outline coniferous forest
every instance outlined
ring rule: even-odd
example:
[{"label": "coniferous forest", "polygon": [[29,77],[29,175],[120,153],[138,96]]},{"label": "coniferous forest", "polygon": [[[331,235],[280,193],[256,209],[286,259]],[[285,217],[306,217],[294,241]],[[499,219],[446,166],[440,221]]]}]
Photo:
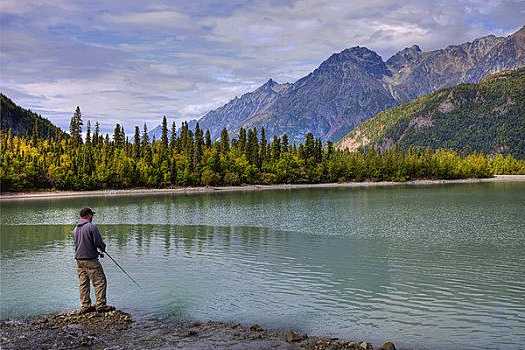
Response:
[{"label": "coniferous forest", "polygon": [[[78,106],[70,122],[69,135],[58,131],[50,137],[42,138],[36,129],[31,136],[15,136],[9,131],[0,133],[0,182],[2,192],[42,189],[71,190],[141,188],[163,188],[179,186],[211,186],[220,185],[318,183],[356,181],[404,181],[416,179],[448,179],[488,177],[494,174],[525,174],[525,161],[502,155],[491,156],[480,154],[461,155],[451,150],[410,149],[403,151],[396,148],[381,152],[368,148],[352,152],[336,150],[331,142],[324,143],[307,133],[303,144],[290,144],[286,135],[268,140],[263,130],[241,128],[238,135],[230,135],[224,128],[219,139],[213,141],[209,132],[199,128],[198,123],[194,130],[190,130],[184,121],[180,127],[168,124],[165,116],[162,122],[162,137],[158,140],[150,139],[146,125],[141,129],[136,125],[131,139],[120,124],[116,125],[112,136],[101,134],[98,123],[91,125],[90,120],[84,125]],[[83,127],[87,133],[82,137]]]}]

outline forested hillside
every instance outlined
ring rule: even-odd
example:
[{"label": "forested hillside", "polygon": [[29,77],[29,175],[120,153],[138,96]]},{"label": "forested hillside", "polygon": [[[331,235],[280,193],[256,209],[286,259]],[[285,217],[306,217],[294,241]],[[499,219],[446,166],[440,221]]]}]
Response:
[{"label": "forested hillside", "polygon": [[354,150],[360,147],[371,147],[383,150],[396,146],[406,150],[410,147],[416,147],[436,149],[441,148],[451,149],[464,154],[475,152],[482,152],[488,154],[509,154],[519,158],[525,158],[525,68],[494,74],[477,84],[463,84],[427,95],[407,104],[381,112],[352,131],[337,144],[338,149]]},{"label": "forested hillside", "polygon": [[16,105],[13,101],[3,94],[0,94],[0,128],[5,131],[10,129],[13,134],[30,136],[34,134],[39,137],[47,137],[54,136],[57,134],[64,135],[63,131],[54,125],[48,120],[33,112]]}]

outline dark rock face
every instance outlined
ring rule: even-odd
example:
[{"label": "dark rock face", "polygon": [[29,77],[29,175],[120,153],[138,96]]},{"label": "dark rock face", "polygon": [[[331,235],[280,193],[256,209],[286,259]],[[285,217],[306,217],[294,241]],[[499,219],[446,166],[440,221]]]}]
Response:
[{"label": "dark rock face", "polygon": [[405,67],[409,67],[415,63],[420,57],[422,53],[421,49],[416,45],[411,46],[413,47],[403,49],[394,55],[389,59],[388,59],[386,63],[391,69],[395,71],[399,71]]},{"label": "dark rock face", "polygon": [[310,132],[324,140],[338,140],[363,120],[385,109],[439,89],[467,82],[477,82],[486,75],[503,70],[516,68],[525,64],[525,27],[508,37],[486,36],[467,43],[424,53],[417,45],[401,50],[385,62],[375,52],[363,47],[354,47],[332,55],[311,73],[292,84],[278,84],[271,79],[255,91],[246,94],[207,114],[199,120],[200,126],[211,131],[213,137],[217,137],[225,126],[231,132],[236,133],[240,127],[266,129],[268,137],[287,133],[292,141],[302,141],[306,133]]}]

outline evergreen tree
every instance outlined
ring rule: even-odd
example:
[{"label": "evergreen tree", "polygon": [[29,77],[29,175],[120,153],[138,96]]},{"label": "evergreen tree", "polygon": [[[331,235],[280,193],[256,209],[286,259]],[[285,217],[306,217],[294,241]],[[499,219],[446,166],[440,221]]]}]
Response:
[{"label": "evergreen tree", "polygon": [[211,136],[209,129],[207,129],[205,135],[205,144],[207,148],[211,148],[212,145]]},{"label": "evergreen tree", "polygon": [[316,162],[318,162],[318,163],[322,161],[322,142],[320,138],[315,141],[314,156]]},{"label": "evergreen tree", "polygon": [[193,161],[194,169],[198,169],[197,168],[200,163],[202,159],[203,153],[204,140],[202,131],[199,126],[199,123],[196,124],[195,133],[194,150],[194,154]]},{"label": "evergreen tree", "polygon": [[260,147],[259,151],[258,164],[257,163],[259,170],[262,166],[262,165],[266,159],[267,155],[267,144],[266,133],[264,128],[262,128],[261,131],[261,138]]},{"label": "evergreen tree", "polygon": [[305,161],[309,159],[314,158],[315,154],[315,142],[313,134],[309,132],[310,133],[307,133],[305,137],[305,141],[303,149],[302,153],[302,157]]},{"label": "evergreen tree", "polygon": [[70,130],[71,141],[72,145],[76,147],[77,146],[81,144],[82,144],[82,135],[81,137],[83,123],[82,122],[82,118],[80,110],[81,109],[77,106],[73,116],[71,119],[70,124],[69,130]]},{"label": "evergreen tree", "polygon": [[117,123],[115,128],[114,131],[113,140],[115,147],[120,149],[124,147],[125,141],[125,135],[123,129],[124,128],[121,128],[120,124]]},{"label": "evergreen tree", "polygon": [[246,156],[250,164],[257,165],[259,160],[259,148],[257,136],[257,130],[254,128],[248,130],[247,142],[246,151]]},{"label": "evergreen tree", "polygon": [[141,143],[140,130],[138,126],[135,126],[134,138],[133,147],[133,155],[137,160],[140,158],[141,154]]},{"label": "evergreen tree", "polygon": [[220,143],[221,145],[221,153],[225,154],[228,153],[229,149],[230,143],[228,132],[226,128],[223,128],[222,132],[221,133],[221,139]]},{"label": "evergreen tree", "polygon": [[187,169],[190,173],[193,172],[194,168],[194,146],[193,135],[192,131],[188,129],[188,127],[187,122],[185,126],[186,130],[185,137],[186,138],[185,147],[184,151],[188,161],[187,164]]},{"label": "evergreen tree", "polygon": [[87,122],[86,138],[85,142],[87,143],[85,144],[91,144],[91,124],[89,119]]},{"label": "evergreen tree", "polygon": [[129,137],[125,136],[125,134],[124,132],[123,134],[125,137],[124,147],[125,153],[126,156],[130,156],[132,153],[132,146],[129,141]]},{"label": "evergreen tree", "polygon": [[242,126],[239,131],[239,135],[238,148],[240,152],[246,153],[246,148],[247,140],[246,131]]},{"label": "evergreen tree", "polygon": [[144,150],[149,146],[149,138],[148,131],[146,123],[144,123],[143,130],[142,138],[141,142],[141,149]]},{"label": "evergreen tree", "polygon": [[175,149],[176,145],[177,136],[176,131],[176,123],[174,122],[173,121],[170,134],[170,138],[169,147],[172,152]]},{"label": "evergreen tree", "polygon": [[281,150],[281,141],[279,137],[275,136],[274,135],[273,140],[271,146],[271,154],[272,160],[277,160],[280,158]]},{"label": "evergreen tree", "polygon": [[122,144],[122,146],[125,146],[127,142],[127,138],[125,132],[124,127],[125,126],[121,125],[121,133],[120,137]]},{"label": "evergreen tree", "polygon": [[164,148],[167,149],[168,147],[168,131],[167,120],[166,116],[164,116],[162,122],[162,130],[161,141]]},{"label": "evergreen tree", "polygon": [[95,146],[100,143],[100,126],[98,120],[95,125],[95,128],[92,140],[92,144]]},{"label": "evergreen tree", "polygon": [[189,131],[187,122],[183,122],[181,126],[181,133],[179,143],[178,151],[179,153],[188,148],[189,138]]}]

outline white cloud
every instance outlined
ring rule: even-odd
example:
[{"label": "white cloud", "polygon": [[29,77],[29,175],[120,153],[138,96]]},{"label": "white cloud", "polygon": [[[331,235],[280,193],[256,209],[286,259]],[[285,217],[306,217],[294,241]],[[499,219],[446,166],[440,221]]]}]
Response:
[{"label": "white cloud", "polygon": [[191,28],[193,21],[186,15],[177,11],[167,10],[160,10],[158,11],[154,11],[136,12],[120,14],[104,14],[102,17],[103,20],[114,24],[120,24],[144,26],[158,27],[162,28],[164,27],[171,28],[169,27],[178,28]]},{"label": "white cloud", "polygon": [[70,1],[58,0],[2,0],[0,3],[0,13],[21,14],[33,11],[36,8],[49,7],[60,8],[67,9],[65,8],[71,9],[75,7]]}]

